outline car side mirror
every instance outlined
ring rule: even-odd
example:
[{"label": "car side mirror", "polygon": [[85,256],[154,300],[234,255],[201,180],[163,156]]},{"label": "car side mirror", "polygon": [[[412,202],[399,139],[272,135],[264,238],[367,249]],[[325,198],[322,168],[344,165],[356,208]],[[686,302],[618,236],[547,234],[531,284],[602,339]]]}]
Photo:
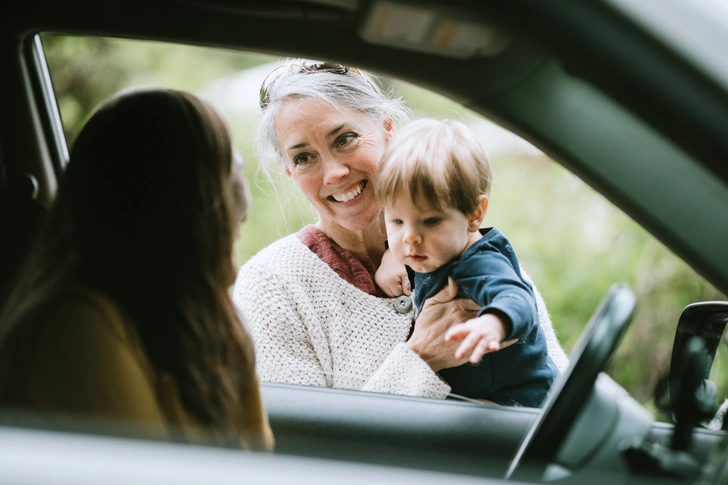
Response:
[{"label": "car side mirror", "polygon": [[677,383],[682,379],[685,364],[682,360],[686,354],[685,350],[692,337],[702,337],[706,355],[704,368],[702,372],[702,383],[698,392],[704,412],[714,412],[717,399],[717,393],[715,384],[708,380],[715,355],[728,320],[728,302],[718,301],[692,303],[684,309],[679,319],[672,351],[668,389],[670,405],[673,415],[673,421],[675,417],[675,411],[678,401]]}]

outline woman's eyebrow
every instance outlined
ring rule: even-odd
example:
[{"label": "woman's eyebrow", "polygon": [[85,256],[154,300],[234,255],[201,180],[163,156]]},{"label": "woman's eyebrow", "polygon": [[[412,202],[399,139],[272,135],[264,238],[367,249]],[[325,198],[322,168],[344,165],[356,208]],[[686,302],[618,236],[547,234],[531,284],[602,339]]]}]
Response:
[{"label": "woman's eyebrow", "polygon": [[346,126],[346,123],[344,123],[330,131],[326,136],[327,139],[332,137],[335,135]]},{"label": "woman's eyebrow", "polygon": [[288,151],[304,147],[308,146],[310,144],[307,142],[302,142],[297,144],[296,144],[289,147],[287,150]]},{"label": "woman's eyebrow", "polygon": [[[346,126],[346,123],[343,123],[330,131],[330,132],[325,135],[325,138],[330,138],[334,136]],[[305,147],[309,145],[309,143],[307,142],[302,142],[291,146],[286,150],[293,150]]]}]

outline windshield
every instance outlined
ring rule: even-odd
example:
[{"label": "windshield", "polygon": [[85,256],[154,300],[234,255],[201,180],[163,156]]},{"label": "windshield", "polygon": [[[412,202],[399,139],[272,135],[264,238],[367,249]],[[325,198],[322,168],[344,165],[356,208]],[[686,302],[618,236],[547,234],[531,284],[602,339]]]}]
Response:
[{"label": "windshield", "polygon": [[[612,282],[625,282],[638,294],[639,310],[624,341],[606,371],[637,399],[663,420],[653,402],[655,386],[668,369],[675,328],[682,309],[692,302],[726,298],[636,223],[591,188],[536,147],[485,118],[440,95],[400,80],[378,77],[384,88],[402,97],[417,119],[424,116],[461,121],[473,132],[491,160],[494,182],[483,227],[497,227],[514,244],[520,261],[542,295],[559,342],[567,353],[572,349],[590,317]],[[236,146],[245,160],[245,174],[251,182],[252,204],[247,221],[242,226],[236,247],[237,263],[241,267],[266,246],[317,221],[317,212],[281,169],[273,180],[263,176],[253,140],[260,119],[259,86],[279,60],[273,56],[150,42],[84,37],[47,35],[42,36],[69,146],[94,105],[116,91],[130,85],[153,84],[189,90],[215,103],[230,121]],[[728,392],[728,377],[718,364],[712,368],[720,397]]]}]

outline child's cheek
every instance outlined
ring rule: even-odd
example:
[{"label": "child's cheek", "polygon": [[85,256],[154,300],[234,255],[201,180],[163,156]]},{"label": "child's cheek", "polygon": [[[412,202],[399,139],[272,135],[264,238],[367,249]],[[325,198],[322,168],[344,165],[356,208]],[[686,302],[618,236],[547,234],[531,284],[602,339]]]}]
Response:
[{"label": "child's cheek", "polygon": [[395,232],[395,237],[389,240],[390,248],[391,248],[396,259],[400,262],[404,262],[404,254],[403,247],[398,236]]}]

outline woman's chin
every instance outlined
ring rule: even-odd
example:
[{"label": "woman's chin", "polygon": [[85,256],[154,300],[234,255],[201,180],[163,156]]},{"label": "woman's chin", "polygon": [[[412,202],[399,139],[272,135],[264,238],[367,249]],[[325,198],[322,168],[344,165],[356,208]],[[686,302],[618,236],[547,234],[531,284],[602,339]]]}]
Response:
[{"label": "woman's chin", "polygon": [[357,232],[364,231],[371,226],[375,218],[376,217],[355,217],[344,220],[341,225],[346,229],[353,232]]},{"label": "woman's chin", "polygon": [[[366,230],[376,219],[380,212],[375,201],[368,201],[362,200],[361,203],[351,204],[352,201],[339,205],[331,206],[332,220],[330,221],[348,230],[356,232]],[[325,224],[326,217],[320,214],[321,219]]]}]

